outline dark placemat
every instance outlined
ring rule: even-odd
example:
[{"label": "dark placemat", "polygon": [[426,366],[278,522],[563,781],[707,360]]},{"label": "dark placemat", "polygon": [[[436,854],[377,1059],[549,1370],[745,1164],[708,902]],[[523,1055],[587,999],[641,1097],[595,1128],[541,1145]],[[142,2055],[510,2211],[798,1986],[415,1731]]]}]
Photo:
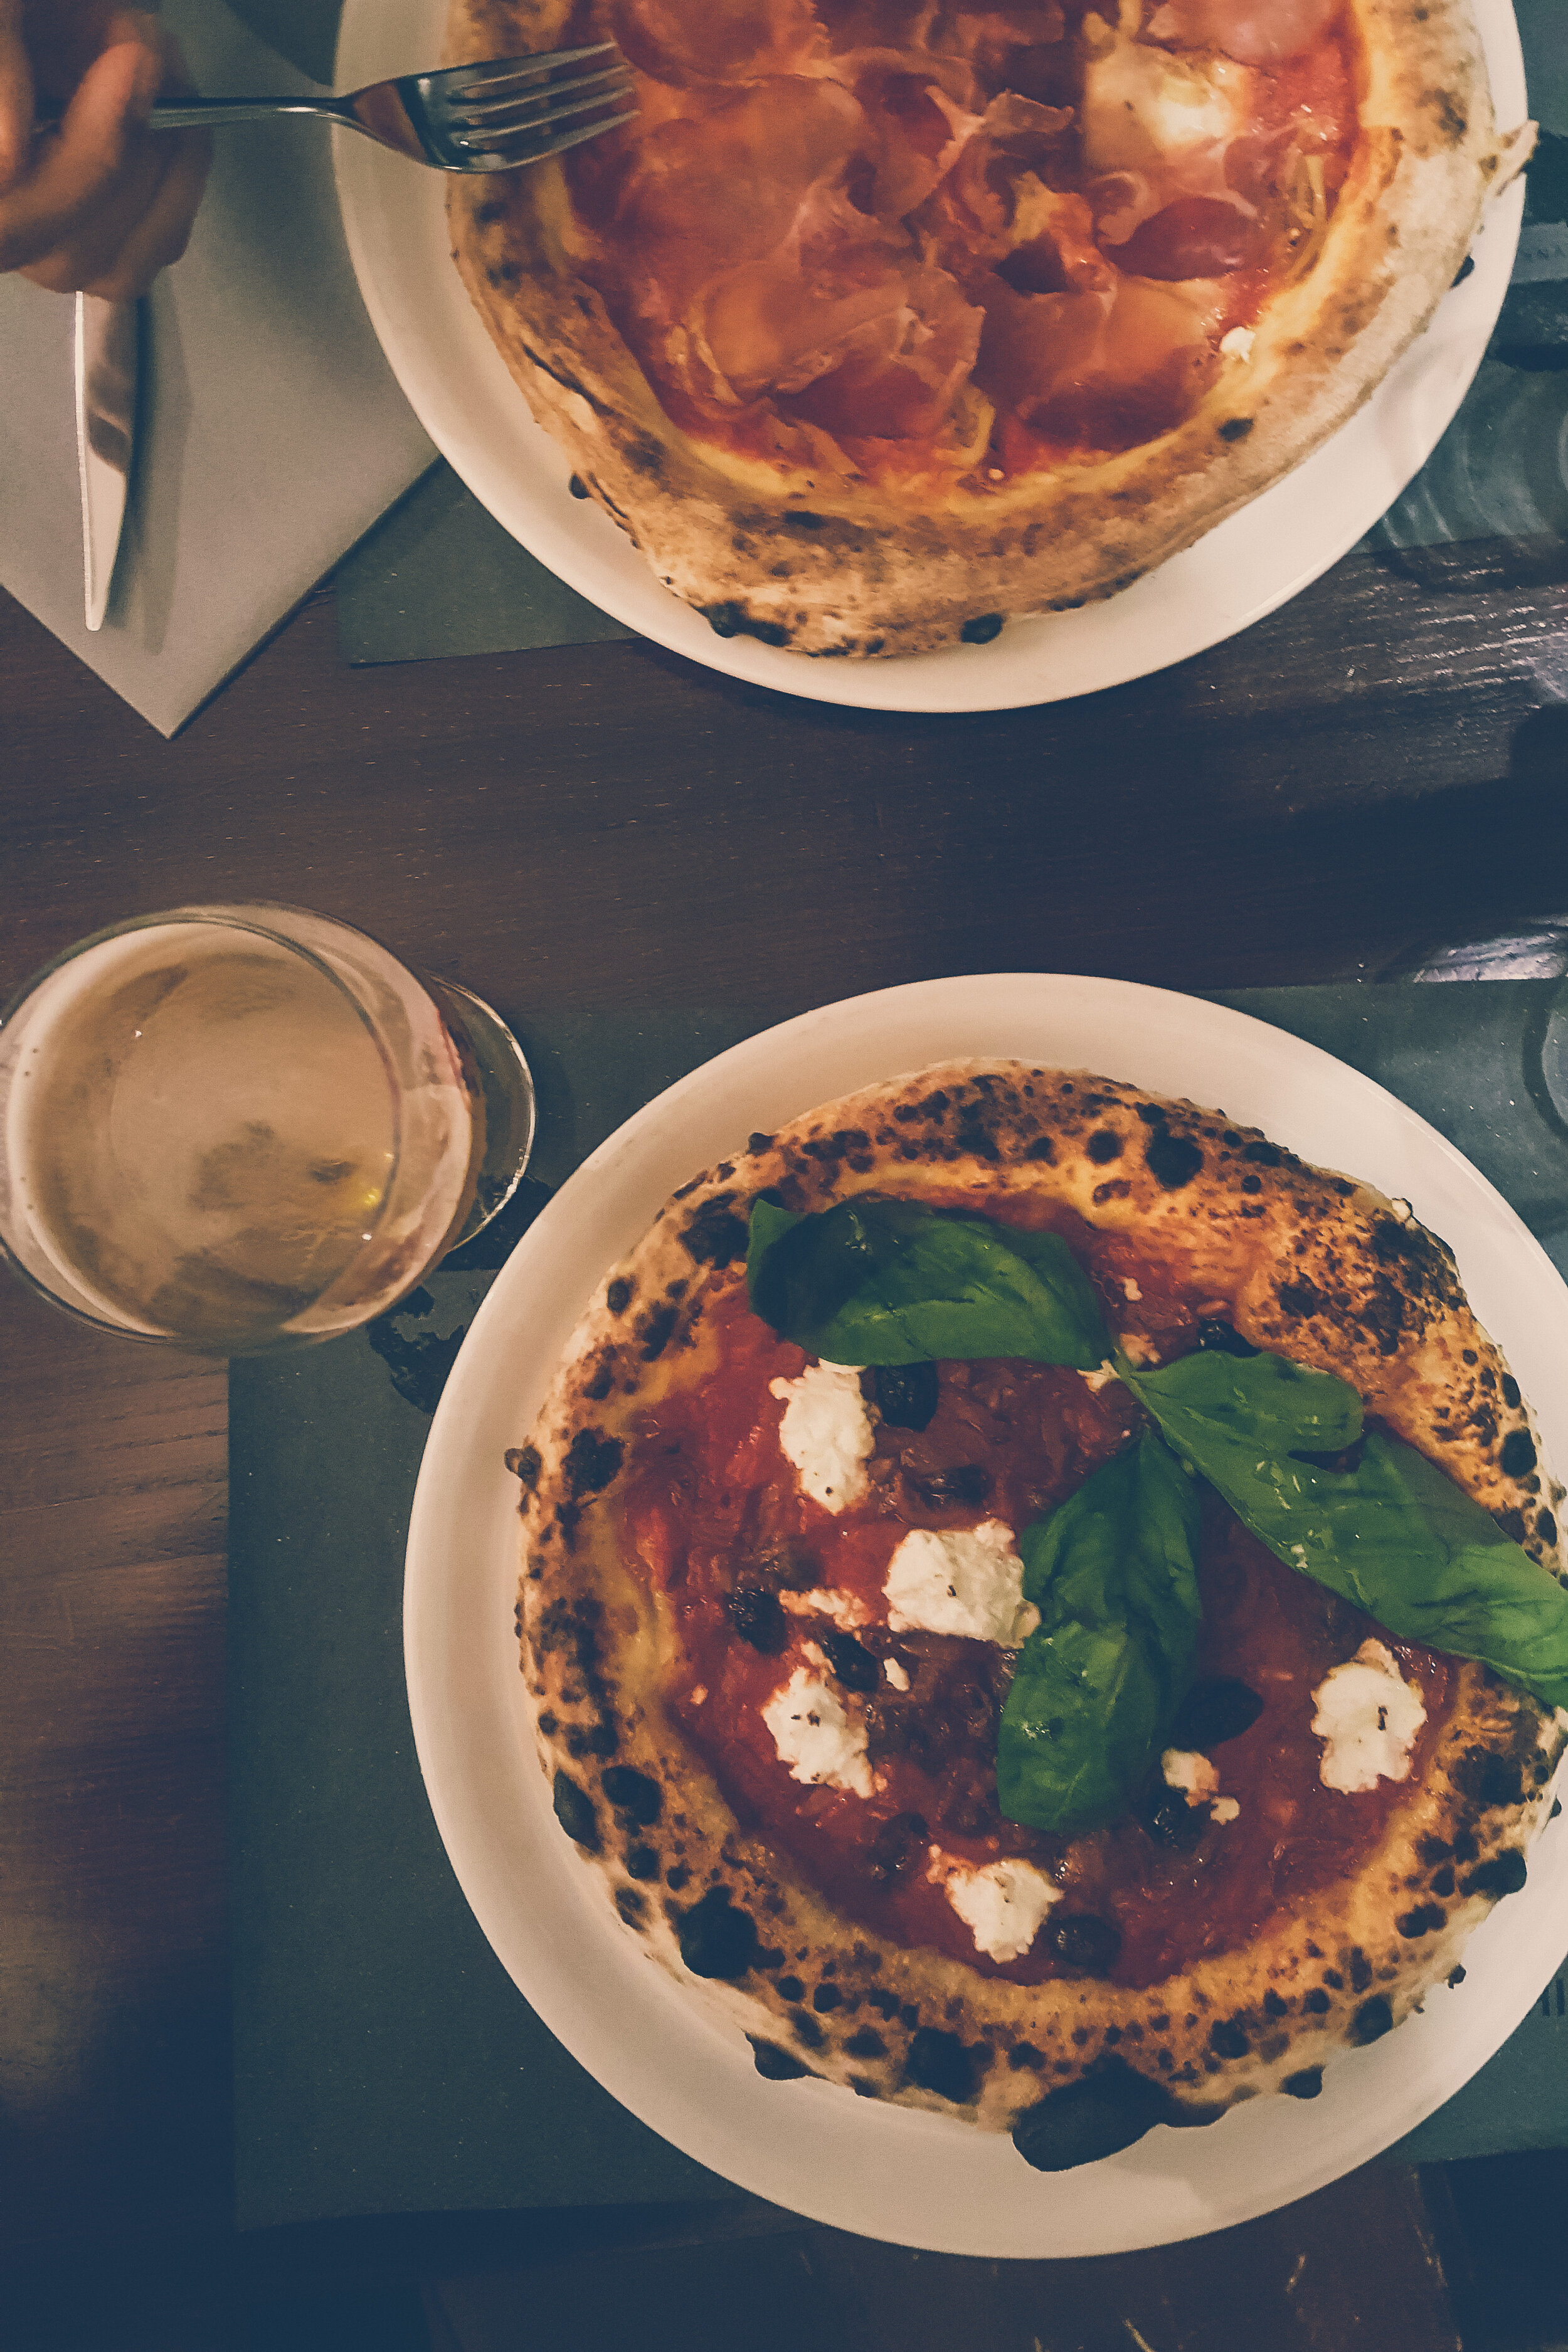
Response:
[{"label": "dark placemat", "polygon": [[[234,1364],[230,1382],[231,1832],[237,2214],[242,2227],[343,2214],[723,2198],[729,2189],[638,2125],[577,2067],[532,2015],[484,1942],[445,1860],[419,1780],[404,1693],[399,1616],[408,1510],[430,1414],[468,1321],[504,1254],[554,1187],[622,1118],[686,1070],[768,1022],[761,1006],[749,1012],[543,1016],[517,1024],[539,1084],[541,1142],[533,1170],[501,1221],[369,1330],[290,1358]],[[1568,1001],[1551,982],[1255,991],[1225,998],[1367,1070],[1424,1114],[1487,1173],[1568,1269]],[[1568,2027],[1560,1981],[1480,2077],[1398,2151],[1424,2158],[1561,2143],[1568,2113]]]}]

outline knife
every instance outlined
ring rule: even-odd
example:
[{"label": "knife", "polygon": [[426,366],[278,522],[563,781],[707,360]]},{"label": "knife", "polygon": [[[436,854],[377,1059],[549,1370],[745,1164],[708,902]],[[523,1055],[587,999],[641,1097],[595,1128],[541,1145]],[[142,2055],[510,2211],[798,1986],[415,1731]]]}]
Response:
[{"label": "knife", "polygon": [[104,619],[123,521],[133,452],[138,377],[140,305],[136,299],[110,300],[78,292],[75,299],[75,403],[83,541],[86,628],[97,632]]}]

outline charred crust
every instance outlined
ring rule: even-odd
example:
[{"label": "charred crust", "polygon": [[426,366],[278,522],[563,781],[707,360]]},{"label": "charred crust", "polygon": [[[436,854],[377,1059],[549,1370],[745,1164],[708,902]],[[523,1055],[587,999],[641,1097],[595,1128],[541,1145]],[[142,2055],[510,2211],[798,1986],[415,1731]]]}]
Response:
[{"label": "charred crust", "polygon": [[585,1428],[574,1434],[563,1465],[566,1486],[574,1501],[584,1494],[598,1493],[610,1484],[621,1466],[623,1449],[621,1441],[599,1430]]},{"label": "charred crust", "polygon": [[647,1826],[658,1821],[662,1811],[663,1794],[658,1783],[648,1776],[629,1766],[613,1764],[603,1772],[600,1784],[611,1805],[636,1825]]},{"label": "charred crust", "polygon": [[704,1978],[731,1980],[745,1975],[753,1967],[760,1941],[752,1914],[731,1903],[728,1888],[719,1885],[710,1889],[686,1914],[678,1929],[681,1961],[692,1974]]},{"label": "charred crust", "polygon": [[1162,1129],[1152,1131],[1145,1147],[1145,1157],[1148,1167],[1161,1186],[1167,1191],[1184,1190],[1203,1169],[1204,1158],[1203,1148],[1189,1137],[1171,1135],[1168,1130]]},{"label": "charred crust", "polygon": [[679,1311],[675,1305],[665,1303],[648,1312],[638,1323],[636,1333],[642,1360],[646,1362],[655,1361],[661,1356],[676,1328]]},{"label": "charred crust", "polygon": [[1518,1848],[1507,1848],[1479,1866],[1459,1882],[1459,1892],[1465,1895],[1481,1895],[1496,1899],[1521,1891],[1526,1884],[1528,1873],[1525,1854]]},{"label": "charred crust", "polygon": [[685,1246],[695,1261],[717,1267],[727,1265],[746,1253],[749,1229],[746,1219],[734,1208],[734,1194],[725,1192],[711,1195],[689,1219],[682,1236]]},{"label": "charred crust", "polygon": [[1298,2071],[1284,2078],[1280,2085],[1282,2092],[1290,2096],[1300,2099],[1312,2099],[1320,2095],[1322,2085],[1322,2070],[1320,2065]]},{"label": "charred crust", "polygon": [[568,1836],[590,1853],[598,1853],[600,1845],[595,1806],[586,1793],[564,1770],[556,1769],[552,1786],[552,1808],[556,1819]]},{"label": "charred crust", "polygon": [[1364,2001],[1354,2014],[1350,2024],[1349,2038],[1356,2046],[1364,2046],[1379,2039],[1392,2030],[1394,2021],[1391,2007],[1387,1999],[1380,1995]]},{"label": "charred crust", "polygon": [[756,2070],[767,2081],[781,2081],[805,2078],[812,2072],[802,2060],[776,2042],[748,2035]]},{"label": "charred crust", "polygon": [[942,2029],[921,2026],[912,2033],[904,2062],[904,2080],[957,2105],[972,2104],[977,2095],[981,2072],[979,2051],[966,2047],[958,2035]]},{"label": "charred crust", "polygon": [[525,1490],[531,1491],[536,1485],[542,1469],[542,1457],[537,1445],[528,1444],[520,1447],[507,1450],[503,1457],[505,1468],[517,1477]]}]

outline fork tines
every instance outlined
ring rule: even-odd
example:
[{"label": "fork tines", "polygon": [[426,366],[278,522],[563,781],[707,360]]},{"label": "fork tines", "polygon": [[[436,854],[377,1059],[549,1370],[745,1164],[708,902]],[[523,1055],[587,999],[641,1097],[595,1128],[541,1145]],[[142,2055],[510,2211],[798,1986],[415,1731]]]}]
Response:
[{"label": "fork tines", "polygon": [[[515,157],[536,138],[552,152],[634,119],[636,109],[610,115],[605,110],[620,105],[633,93],[631,72],[611,41],[582,48],[497,61],[475,68],[470,80],[448,82],[446,92],[446,134],[454,147],[470,152],[504,151]],[[562,69],[605,57],[611,61],[585,74],[563,74]],[[575,128],[564,128],[584,115],[595,119]]]}]

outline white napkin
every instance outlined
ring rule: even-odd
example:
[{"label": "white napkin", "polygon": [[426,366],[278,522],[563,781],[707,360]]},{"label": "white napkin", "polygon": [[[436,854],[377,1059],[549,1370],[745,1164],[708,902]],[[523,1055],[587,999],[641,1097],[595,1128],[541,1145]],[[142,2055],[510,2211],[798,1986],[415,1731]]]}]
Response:
[{"label": "white napkin", "polygon": [[[136,467],[109,616],[98,635],[86,632],[72,396],[72,303],[13,277],[0,278],[0,583],[163,734],[172,734],[436,456],[398,388],[363,309],[344,244],[331,178],[331,140],[351,134],[283,118],[219,131],[212,176],[187,256],[160,278],[146,306]],[[305,91],[312,87],[214,0],[167,0],[164,15],[183,43],[199,88],[211,94]]]}]

